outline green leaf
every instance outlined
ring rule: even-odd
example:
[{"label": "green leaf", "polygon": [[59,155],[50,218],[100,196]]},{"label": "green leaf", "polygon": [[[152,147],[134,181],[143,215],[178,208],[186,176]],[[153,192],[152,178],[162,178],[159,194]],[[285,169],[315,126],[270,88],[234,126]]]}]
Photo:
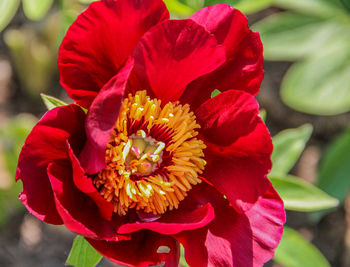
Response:
[{"label": "green leaf", "polygon": [[234,1],[238,3],[233,5],[233,6],[238,9],[242,11],[243,13],[250,14],[264,9],[270,6],[275,0],[242,0],[238,1]]},{"label": "green leaf", "polygon": [[18,9],[20,2],[20,0],[1,0],[0,3],[0,32],[5,28],[12,19],[16,13]]},{"label": "green leaf", "polygon": [[256,12],[268,7],[274,2],[277,0],[206,0],[204,5],[208,6],[220,3],[224,3],[229,4],[243,12],[243,13],[248,14]]},{"label": "green leaf", "polygon": [[321,16],[324,17],[333,17],[337,15],[343,11],[343,10],[339,9],[339,6],[335,5],[333,1],[327,0],[275,0],[274,5],[281,8],[286,9],[294,10],[304,14]]},{"label": "green leaf", "polygon": [[350,40],[350,28],[349,31],[344,31],[341,39],[337,40],[333,40],[332,44],[312,57],[301,63],[293,65],[284,77],[281,87],[281,97],[285,104],[296,110],[310,114],[323,115],[334,115],[346,112],[350,110]]},{"label": "green leaf", "polygon": [[53,3],[53,0],[22,0],[23,6],[23,10],[25,14],[29,19],[34,20],[39,20],[43,18],[51,7]]},{"label": "green leaf", "polygon": [[276,250],[274,260],[284,266],[291,267],[316,267],[330,267],[330,265],[325,258],[320,252],[317,248],[307,241],[296,231],[288,227],[284,227],[284,232],[280,243]]},{"label": "green leaf", "polygon": [[317,184],[320,188],[332,196],[335,197],[341,201],[343,201],[350,190],[350,180],[349,176],[350,170],[350,128],[332,143],[326,152],[324,158],[321,162],[319,174],[319,178]]},{"label": "green leaf", "polygon": [[67,105],[68,104],[59,99],[42,93],[40,95],[44,103],[48,110],[50,110],[56,107],[63,106]]},{"label": "green leaf", "polygon": [[313,128],[310,124],[305,124],[297,128],[284,130],[279,133],[272,138],[274,148],[272,158],[273,166],[269,176],[285,176],[295,164],[304,149],[307,142],[312,134]]},{"label": "green leaf", "polygon": [[267,114],[265,109],[261,109],[259,112],[259,113],[260,116],[265,123],[266,119]]},{"label": "green leaf", "polygon": [[77,267],[93,267],[97,265],[103,257],[81,236],[77,236],[74,240],[72,248],[66,262],[66,265],[71,265]]},{"label": "green leaf", "polygon": [[211,94],[211,98],[212,98],[220,94],[221,92],[217,89],[215,89]]},{"label": "green leaf", "polygon": [[187,267],[189,266],[186,261],[185,258],[184,254],[185,254],[184,248],[182,244],[180,244],[180,266]]},{"label": "green leaf", "polygon": [[333,43],[335,39],[344,34],[345,27],[336,22],[333,21],[311,16],[307,16],[291,12],[283,12],[268,17],[253,25],[253,30],[260,33],[264,47],[264,57],[269,60],[282,60],[293,61],[297,59],[301,59],[316,53],[322,53],[324,47],[327,47]]},{"label": "green leaf", "polygon": [[281,177],[270,177],[271,182],[283,200],[285,205],[286,209],[290,210],[306,212],[313,211],[317,211],[331,208],[335,207],[339,204],[338,200],[330,196],[312,184],[308,183],[297,177],[291,176]]},{"label": "green leaf", "polygon": [[167,7],[170,12],[180,16],[190,16],[191,14],[195,12],[195,10],[188,6],[182,3],[177,0],[164,0],[165,3]]},{"label": "green leaf", "polygon": [[7,165],[9,171],[10,171],[11,175],[15,175],[16,168],[17,166],[18,156],[20,152],[26,138],[29,133],[37,121],[36,117],[30,114],[19,114],[7,122],[2,123],[0,127],[0,141]]},{"label": "green leaf", "polygon": [[350,1],[348,0],[332,0],[335,1],[340,2],[343,8],[348,12],[350,12]]},{"label": "green leaf", "polygon": [[0,128],[0,166],[1,178],[3,181],[0,187],[0,207],[1,211],[0,220],[0,228],[5,222],[9,218],[24,207],[17,197],[22,190],[22,183],[15,183],[14,178],[17,166],[18,158],[20,152],[27,136],[37,121],[37,120],[32,114],[20,114],[7,121],[2,121]]},{"label": "green leaf", "polygon": [[89,4],[98,0],[79,0],[80,3],[85,4]]}]

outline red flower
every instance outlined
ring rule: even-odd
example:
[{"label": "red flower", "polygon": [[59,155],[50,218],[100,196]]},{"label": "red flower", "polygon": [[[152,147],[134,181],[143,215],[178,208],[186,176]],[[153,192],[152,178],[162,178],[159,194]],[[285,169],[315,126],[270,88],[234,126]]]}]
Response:
[{"label": "red flower", "polygon": [[[184,245],[186,259],[190,266],[260,266],[271,258],[281,237],[285,215],[282,202],[266,177],[271,165],[272,144],[269,132],[259,116],[257,103],[253,97],[258,91],[263,76],[262,63],[262,46],[258,34],[250,31],[245,17],[237,10],[222,4],[202,9],[187,20],[169,20],[169,13],[161,0],[106,0],[93,3],[74,23],[68,31],[59,51],[59,67],[62,85],[77,104],[89,109],[87,115],[75,104],[56,108],[46,113],[29,135],[20,155],[16,179],[22,179],[24,189],[19,198],[30,212],[43,221],[53,224],[63,224],[72,231],[83,236],[103,255],[115,262],[135,266],[147,266],[165,261],[167,266],[177,266],[179,259],[179,242]],[[160,246],[170,247],[170,253],[158,252]],[[213,89],[223,91],[217,97],[210,98]]]}]

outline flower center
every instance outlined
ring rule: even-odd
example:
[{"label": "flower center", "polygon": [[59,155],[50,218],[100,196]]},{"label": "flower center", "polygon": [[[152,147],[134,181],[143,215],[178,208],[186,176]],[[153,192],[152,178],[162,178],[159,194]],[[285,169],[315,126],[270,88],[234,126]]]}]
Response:
[{"label": "flower center", "polygon": [[107,145],[105,158],[107,166],[95,176],[94,183],[103,197],[114,204],[114,211],[120,215],[125,215],[130,208],[159,215],[169,210],[178,208],[179,202],[184,199],[192,186],[202,181],[198,176],[204,169],[205,164],[203,150],[206,147],[202,141],[196,138],[198,134],[197,129],[201,127],[196,123],[195,117],[189,106],[169,102],[161,108],[161,100],[151,99],[146,95],[146,91],[139,91],[134,96],[130,94],[123,101],[117,122]]}]

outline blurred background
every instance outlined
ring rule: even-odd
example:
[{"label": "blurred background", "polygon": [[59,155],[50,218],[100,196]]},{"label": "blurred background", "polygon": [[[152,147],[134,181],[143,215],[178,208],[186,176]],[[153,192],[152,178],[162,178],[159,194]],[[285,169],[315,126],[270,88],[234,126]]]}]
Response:
[{"label": "blurred background", "polygon": [[[287,213],[287,224],[282,241],[272,262],[267,266],[337,266],[346,267],[350,266],[350,89],[350,0],[165,0],[173,18],[185,18],[204,6],[220,3],[228,3],[245,13],[253,30],[260,32],[264,47],[264,61],[265,76],[258,98],[261,108],[261,114],[271,132],[275,149],[273,156],[274,166],[269,177],[285,202]],[[22,188],[21,183],[16,184],[14,180],[18,154],[30,130],[47,109],[41,98],[40,93],[56,97],[66,102],[71,102],[60,85],[57,67],[57,54],[59,45],[68,27],[91,0],[0,0],[0,266],[64,266],[75,236],[64,228],[45,224],[29,215],[17,197]],[[108,261],[103,259],[98,266],[114,266]],[[182,257],[181,264],[187,265]]]}]

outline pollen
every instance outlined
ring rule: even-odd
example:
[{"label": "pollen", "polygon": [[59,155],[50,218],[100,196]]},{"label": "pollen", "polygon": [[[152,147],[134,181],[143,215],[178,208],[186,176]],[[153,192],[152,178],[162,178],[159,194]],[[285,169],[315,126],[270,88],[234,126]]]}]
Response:
[{"label": "pollen", "polygon": [[112,133],[111,139],[107,145],[105,158],[107,166],[95,176],[94,183],[103,197],[114,205],[114,212],[121,216],[126,215],[129,209],[141,210],[158,216],[169,210],[177,209],[180,203],[187,195],[193,186],[201,182],[199,176],[205,168],[204,154],[205,144],[197,138],[199,126],[196,122],[196,118],[189,105],[170,102],[162,106],[160,100],[152,99],[146,95],[146,91],[139,91],[134,95],[130,94],[123,100],[119,116]]}]

